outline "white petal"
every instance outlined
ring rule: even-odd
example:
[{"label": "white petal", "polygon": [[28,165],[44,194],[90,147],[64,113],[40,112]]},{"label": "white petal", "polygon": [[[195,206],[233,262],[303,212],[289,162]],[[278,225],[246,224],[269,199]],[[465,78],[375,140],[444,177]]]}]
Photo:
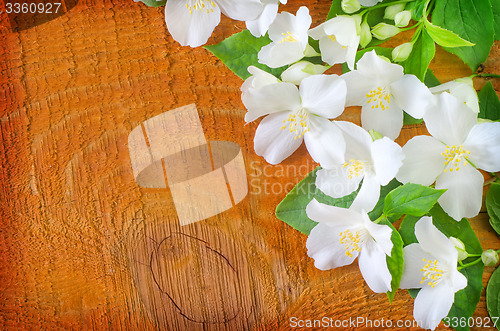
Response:
[{"label": "white petal", "polygon": [[354,70],[344,74],[341,77],[346,81],[347,89],[346,106],[364,106],[367,102],[367,98],[366,94],[375,88],[379,86],[379,81],[373,78],[369,78],[363,75],[359,71]]},{"label": "white petal", "polygon": [[339,165],[328,169],[320,169],[316,174],[316,187],[326,194],[334,198],[340,198],[350,194],[358,188],[362,178],[363,178],[363,175],[357,176],[352,176],[349,179],[349,172],[347,168],[342,166],[343,165]]},{"label": "white petal", "polygon": [[267,85],[274,84],[278,83],[279,81],[275,76],[265,71],[254,66],[250,66],[246,69],[252,76],[246,79],[243,83],[241,87],[241,91],[244,92],[248,91],[249,88],[254,88],[258,89]]},{"label": "white petal", "polygon": [[370,135],[367,131],[355,124],[350,122],[344,121],[334,121],[333,123],[338,126],[341,130],[345,140],[346,144],[346,152],[345,156],[346,160],[352,159],[357,160],[367,161],[371,161],[371,146],[373,141]]},{"label": "white petal", "polygon": [[371,146],[371,159],[372,157],[376,177],[381,186],[385,186],[395,177],[403,163],[404,155],[402,149],[398,144],[386,137],[373,142]]},{"label": "white petal", "polygon": [[304,50],[299,42],[284,42],[282,43],[272,43],[261,48],[260,52],[258,54],[259,63],[264,64],[272,68],[276,68],[291,64],[300,60],[304,57]]},{"label": "white petal", "polygon": [[295,139],[295,134],[291,133],[287,130],[281,130],[284,121],[288,116],[288,112],[280,112],[278,113],[269,115],[261,121],[255,133],[254,142],[254,146],[256,154],[265,158],[268,163],[273,164],[278,164],[292,154],[301,144],[303,139],[301,138]]},{"label": "white petal", "polygon": [[312,22],[312,19],[309,13],[309,9],[305,6],[301,6],[296,14],[296,19],[293,26],[296,37],[303,46],[305,48],[308,43],[308,31]]},{"label": "white petal", "polygon": [[335,118],[343,112],[345,106],[346,86],[345,81],[335,75],[314,75],[304,79],[300,84],[299,91],[302,102],[302,106],[312,113],[330,119]]},{"label": "white petal", "polygon": [[358,255],[357,251],[352,252],[352,257],[346,255],[344,245],[340,243],[339,236],[340,232],[344,231],[346,228],[338,227],[331,227],[326,224],[320,223],[313,228],[307,240],[306,245],[308,252],[308,256],[314,259],[316,268],[322,270],[326,270],[351,264]]},{"label": "white petal", "polygon": [[360,213],[351,209],[342,208],[328,205],[320,203],[315,198],[306,206],[306,213],[309,218],[315,222],[324,223],[332,227],[341,227],[346,228],[353,227],[364,226],[364,221]]},{"label": "white petal", "polygon": [[431,103],[434,102],[434,97],[427,87],[414,75],[405,75],[400,79],[390,84],[391,89],[391,93],[394,97],[394,101],[401,108],[414,118],[422,118]]},{"label": "white petal", "polygon": [[428,136],[416,136],[409,140],[402,149],[405,156],[403,163],[396,177],[399,182],[406,183],[410,182],[427,186],[432,184],[443,171],[445,166],[445,158],[440,154],[445,151],[445,146],[435,138]]},{"label": "white petal", "polygon": [[403,273],[400,285],[400,288],[404,289],[421,288],[423,287],[422,281],[423,273],[421,270],[426,263],[424,260],[435,260],[434,256],[423,250],[421,244],[413,243],[403,248],[404,256],[404,264]]},{"label": "white petal", "polygon": [[399,135],[403,124],[403,111],[395,103],[391,103],[389,107],[384,110],[378,108],[372,109],[370,105],[365,105],[362,107],[361,116],[362,127],[368,131],[372,129],[392,139],[396,139]]},{"label": "white petal", "polygon": [[370,211],[374,208],[378,201],[380,196],[380,184],[376,178],[372,175],[368,174],[364,176],[362,184],[360,189],[357,195],[350,208],[352,209],[361,211],[362,210]]},{"label": "white petal", "polygon": [[493,172],[500,171],[500,122],[494,123],[483,123],[476,125],[471,129],[467,138],[464,144],[464,149],[469,150],[471,153],[469,157],[475,166],[486,171]]},{"label": "white petal", "polygon": [[475,113],[479,113],[479,108],[477,92],[473,87],[471,78],[467,77],[468,78],[464,78],[452,81],[430,88],[430,91],[434,94],[438,94],[444,92],[448,92],[458,99],[462,102],[467,104]]},{"label": "white petal", "polygon": [[458,253],[451,241],[440,231],[436,228],[432,222],[432,217],[423,216],[415,225],[415,235],[422,249],[431,254],[438,260],[445,263],[447,265],[456,265],[457,261]]},{"label": "white petal", "polygon": [[476,216],[479,212],[481,207],[484,179],[481,173],[467,162],[465,165],[463,163],[459,165],[459,171],[456,171],[456,168],[452,168],[448,165],[449,169],[436,179],[436,189],[448,189],[439,199],[438,202],[446,213],[459,222],[463,217],[470,218]]},{"label": "white petal", "polygon": [[248,112],[245,116],[245,121],[250,122],[264,115],[284,111],[294,111],[300,109],[300,99],[297,87],[290,83],[279,83],[275,84],[270,84],[258,89],[249,88],[247,92],[242,94],[242,102],[248,110]]},{"label": "white petal", "polygon": [[322,166],[322,167],[329,168],[344,162],[345,146],[345,141],[339,128],[335,124],[324,118],[318,116],[310,115],[309,118],[310,131],[305,133],[304,138],[307,149],[312,158]]},{"label": "white petal", "polygon": [[442,281],[435,287],[425,287],[418,293],[414,303],[414,313],[413,311],[414,318],[422,328],[434,330],[436,328],[443,318],[447,316],[454,300],[454,293],[453,289],[448,282]]},{"label": "white petal", "polygon": [[375,50],[365,53],[362,57],[357,63],[357,70],[363,75],[368,77],[372,77],[377,79],[385,81],[387,84],[395,81],[403,77],[403,67],[397,64],[388,63],[376,54]]},{"label": "white petal", "polygon": [[391,283],[392,277],[388,269],[386,259],[386,255],[379,245],[372,241],[371,243],[363,247],[358,260],[360,270],[364,279],[371,290],[377,293],[384,293],[391,290]]},{"label": "white petal", "polygon": [[216,4],[208,14],[205,9],[192,9],[186,7],[187,1],[168,1],[165,7],[165,19],[168,30],[174,40],[185,46],[197,47],[205,44],[215,28],[220,23],[220,9]]},{"label": "white petal", "polygon": [[307,40],[308,36],[307,32],[311,24],[312,20],[306,7],[300,7],[296,16],[287,12],[281,12],[270,26],[268,32],[269,36],[272,41],[277,43],[283,40],[283,33],[287,34],[290,33],[297,41],[296,43],[301,46],[302,53],[304,51],[307,44]]},{"label": "white petal", "polygon": [[214,0],[220,7],[222,12],[227,16],[235,20],[244,21],[256,19],[263,9],[261,2],[258,0],[240,0],[236,1],[232,0]]},{"label": "white petal", "polygon": [[373,223],[369,218],[367,213],[363,211],[362,215],[364,222],[365,227],[368,231],[371,236],[386,255],[391,256],[391,252],[393,247],[393,244],[391,240],[392,232],[393,231],[389,226],[380,224]]},{"label": "white petal", "polygon": [[466,277],[455,268],[452,272],[449,278],[451,282],[454,292],[456,292],[466,287],[468,282]]},{"label": "white petal", "polygon": [[313,64],[307,61],[299,61],[291,66],[282,73],[281,77],[283,81],[292,83],[298,85],[302,82],[302,80],[313,75],[321,74],[325,72],[328,68],[327,66]]},{"label": "white petal", "polygon": [[450,94],[448,93],[441,93],[437,98],[436,106],[429,109],[424,116],[425,125],[430,134],[447,145],[459,145],[464,142],[471,129],[477,122],[477,115],[468,107]]},{"label": "white petal", "polygon": [[352,43],[353,39],[357,36],[357,32],[356,21],[353,17],[347,16],[338,16],[327,21],[323,25],[323,29],[326,36],[334,35],[336,40],[342,45],[346,46]]},{"label": "white petal", "polygon": [[246,21],[246,26],[253,36],[258,37],[264,36],[272,23],[275,19],[277,15],[278,7],[278,3],[266,3],[262,12],[258,18],[250,21]]}]

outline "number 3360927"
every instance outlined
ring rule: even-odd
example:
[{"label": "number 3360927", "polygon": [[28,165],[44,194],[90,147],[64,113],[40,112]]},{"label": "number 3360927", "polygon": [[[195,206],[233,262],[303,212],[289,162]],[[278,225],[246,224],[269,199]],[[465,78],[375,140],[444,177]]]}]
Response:
[{"label": "number 3360927", "polygon": [[10,14],[13,13],[17,14],[22,13],[26,14],[29,13],[35,14],[33,13],[44,13],[48,14],[53,13],[57,13],[62,3],[6,3],[6,13]]}]

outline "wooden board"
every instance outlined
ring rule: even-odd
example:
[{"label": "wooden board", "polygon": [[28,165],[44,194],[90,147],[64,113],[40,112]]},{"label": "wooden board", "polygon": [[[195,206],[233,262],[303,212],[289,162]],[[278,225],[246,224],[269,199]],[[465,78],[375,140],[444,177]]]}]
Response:
[{"label": "wooden board", "polygon": [[[280,165],[270,166],[253,152],[253,137],[257,124],[244,125],[245,109],[240,99],[240,80],[206,50],[181,47],[168,35],[162,10],[129,1],[68,1],[64,14],[49,20],[9,19],[4,12],[0,16],[0,330],[32,329],[197,330],[290,329],[290,318],[307,319],[331,318],[341,320],[360,317],[372,320],[412,320],[412,300],[406,291],[399,291],[391,305],[384,294],[373,294],[363,281],[356,264],[332,271],[318,271],[306,253],[306,237],[275,218],[274,209],[290,189],[315,166],[303,147]],[[206,139],[236,142],[242,149],[249,181],[249,194],[240,204],[218,215],[186,226],[179,225],[170,189],[142,189],[136,184],[129,157],[128,134],[146,120],[164,112],[190,103],[196,103]],[[457,58],[439,49],[431,66],[441,82],[470,74],[469,69]],[[499,242],[484,212],[471,221],[484,248],[499,248]],[[244,24],[224,18],[208,42],[213,44],[244,28]],[[306,0],[316,26],[328,13],[329,1]],[[485,72],[500,73],[500,44],[496,43],[485,66]],[[397,141],[402,144],[414,135],[426,132],[422,126],[408,126]],[[350,108],[339,118],[359,123],[359,109]],[[484,293],[474,316],[487,317]],[[285,8],[295,13],[301,2],[292,0]],[[494,269],[490,266],[484,274],[484,285]],[[480,88],[486,82],[477,78],[475,87]],[[495,90],[500,91],[500,82],[494,82]]]}]

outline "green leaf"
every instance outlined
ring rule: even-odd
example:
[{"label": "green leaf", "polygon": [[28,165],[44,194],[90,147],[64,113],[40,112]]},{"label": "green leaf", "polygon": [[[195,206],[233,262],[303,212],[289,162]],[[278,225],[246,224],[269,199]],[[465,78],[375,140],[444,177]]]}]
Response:
[{"label": "green leaf", "polygon": [[490,0],[436,0],[435,7],[432,16],[432,23],[455,33],[464,39],[476,44],[471,47],[465,47],[445,48],[447,51],[457,55],[475,72],[480,64],[486,60],[493,44],[495,31],[494,30],[492,6]]},{"label": "green leaf", "polygon": [[258,62],[258,54],[261,48],[272,41],[267,36],[258,38],[254,37],[248,30],[244,30],[229,37],[215,45],[203,46],[218,58],[232,71],[239,77],[243,79],[250,77],[247,68],[252,65],[257,67],[278,77],[287,67],[271,68]]},{"label": "green leaf", "polygon": [[500,40],[500,2],[498,1],[492,1],[492,8],[494,19],[494,29],[495,33],[494,40]]},{"label": "green leaf", "polygon": [[138,0],[150,7],[157,7],[164,6],[166,4],[167,0],[163,0],[159,1],[155,0]]},{"label": "green leaf", "polygon": [[441,84],[437,77],[436,77],[431,69],[428,69],[426,74],[425,77],[424,84],[429,88],[437,86]]},{"label": "green leaf", "polygon": [[490,218],[490,223],[494,230],[500,235],[500,183],[492,183],[490,187],[486,196],[486,206],[488,214]]},{"label": "green leaf", "polygon": [[329,12],[327,16],[327,20],[328,20],[337,16],[345,14],[342,10],[341,5],[341,0],[332,0],[332,4],[330,8]]},{"label": "green leaf", "polygon": [[398,231],[394,227],[388,220],[384,220],[378,224],[383,224],[389,226],[393,231],[391,235],[391,240],[393,244],[393,247],[391,251],[391,256],[386,256],[387,265],[392,277],[391,284],[391,291],[387,292],[388,297],[390,302],[392,302],[396,292],[398,290],[403,272],[404,263],[403,254],[403,241]]},{"label": "green leaf", "polygon": [[438,190],[421,185],[410,183],[409,183],[397,188],[388,194],[385,199],[384,210],[384,214],[388,216],[398,218],[403,215],[422,216],[428,212],[432,208],[439,198],[446,190]]},{"label": "green leaf", "polygon": [[467,47],[474,46],[474,44],[460,37],[456,34],[450,31],[435,25],[425,20],[425,27],[427,31],[433,40],[439,45],[445,47]]},{"label": "green leaf", "polygon": [[[479,301],[482,289],[482,283],[483,263],[478,264],[465,268],[459,271],[467,278],[468,283],[466,288],[455,293],[454,303],[448,315],[450,320],[454,317],[465,320],[472,316]],[[446,214],[439,205],[435,205],[429,212],[433,219],[433,224],[448,237],[452,236],[461,240],[465,245],[467,252],[471,254],[482,254],[482,249],[480,243],[475,233],[470,226],[468,220],[464,218],[459,223]],[[414,232],[415,223],[420,219],[419,217],[407,216],[400,225],[400,233],[405,245],[417,242]],[[468,330],[468,327],[457,327],[456,330]],[[464,264],[472,261],[464,260]]]},{"label": "green leaf", "polygon": [[412,19],[416,21],[418,21],[422,18],[424,9],[425,7],[426,0],[416,0],[418,1],[411,2],[407,5],[406,10],[410,10],[412,13]]},{"label": "green leaf", "polygon": [[488,82],[481,90],[478,94],[479,104],[480,108],[480,112],[478,115],[479,118],[488,119],[494,121],[500,120],[500,101],[496,92],[493,87],[492,83]]},{"label": "green leaf", "polygon": [[403,63],[404,70],[406,74],[413,74],[419,78],[423,83],[428,68],[431,61],[434,57],[435,53],[435,45],[433,40],[425,29],[423,29],[418,37],[415,41],[412,52],[410,54],[409,58],[405,61]]},{"label": "green leaf", "polygon": [[[500,316],[500,268],[497,268],[491,276],[486,289],[486,297],[487,309],[489,314],[492,319],[498,319]],[[498,330],[498,325],[497,328]]]}]

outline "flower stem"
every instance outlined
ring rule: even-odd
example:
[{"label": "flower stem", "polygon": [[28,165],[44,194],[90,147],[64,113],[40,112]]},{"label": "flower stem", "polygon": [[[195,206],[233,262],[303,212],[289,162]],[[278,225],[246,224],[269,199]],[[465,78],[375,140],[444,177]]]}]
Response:
[{"label": "flower stem", "polygon": [[481,73],[477,74],[474,74],[469,77],[473,78],[475,77],[488,78],[500,78],[500,75],[496,74],[486,73]]},{"label": "flower stem", "polygon": [[458,267],[458,270],[460,270],[474,265],[482,261],[480,256],[479,258],[472,262],[465,264],[459,263],[462,265]]},{"label": "flower stem", "polygon": [[372,222],[378,224],[383,221],[387,219],[387,216],[384,214],[381,215],[381,216],[374,221]]}]

